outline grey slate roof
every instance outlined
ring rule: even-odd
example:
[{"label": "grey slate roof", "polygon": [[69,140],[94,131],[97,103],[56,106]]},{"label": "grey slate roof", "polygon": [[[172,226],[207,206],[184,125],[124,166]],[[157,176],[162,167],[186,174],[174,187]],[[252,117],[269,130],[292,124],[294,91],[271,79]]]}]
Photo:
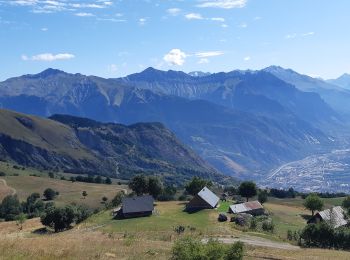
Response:
[{"label": "grey slate roof", "polygon": [[210,190],[206,187],[204,187],[197,195],[202,199],[208,203],[212,208],[216,207],[219,201],[220,200],[218,196],[217,196]]},{"label": "grey slate roof", "polygon": [[248,202],[237,204],[231,205],[230,208],[232,212],[236,214],[239,213],[250,212],[248,211],[259,209],[263,209],[263,207],[260,203],[259,201],[250,201],[252,202]]},{"label": "grey slate roof", "polygon": [[153,211],[154,207],[154,200],[152,196],[148,195],[143,195],[145,196],[131,197],[132,198],[127,197],[123,198],[122,203],[122,210],[123,214],[133,213],[142,212],[146,212]]},{"label": "grey slate roof", "polygon": [[345,213],[342,207],[341,206],[337,206],[330,209],[325,210],[317,213],[318,214],[322,217],[322,219],[335,228],[346,225],[347,224],[347,220],[345,218]]}]

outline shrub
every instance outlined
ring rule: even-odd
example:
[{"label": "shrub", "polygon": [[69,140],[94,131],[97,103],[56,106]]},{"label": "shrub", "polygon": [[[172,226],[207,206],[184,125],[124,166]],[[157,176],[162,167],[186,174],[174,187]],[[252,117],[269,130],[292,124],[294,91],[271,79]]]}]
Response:
[{"label": "shrub", "polygon": [[225,255],[224,260],[239,260],[243,259],[244,249],[244,244],[241,242],[236,242],[232,245],[231,245],[226,253],[226,257]]},{"label": "shrub", "polygon": [[265,231],[270,232],[274,232],[275,225],[274,224],[272,220],[266,220],[262,222],[262,229]]},{"label": "shrub", "polygon": [[48,188],[44,191],[44,193],[43,194],[46,199],[49,200],[53,200],[57,195],[56,191],[52,190],[54,189]]},{"label": "shrub", "polygon": [[199,240],[192,237],[184,237],[177,240],[174,245],[172,249],[172,260],[239,260],[243,259],[244,247],[242,242],[237,242],[228,247],[219,242],[220,241],[210,239],[205,245]]},{"label": "shrub", "polygon": [[[308,224],[301,232],[300,237],[302,240],[302,244],[305,246],[312,247],[312,246],[325,248],[329,248],[333,247],[334,243],[337,239],[335,239],[335,232],[333,228],[325,222],[320,222],[322,223],[314,224]],[[339,231],[338,236],[342,235]]]},{"label": "shrub", "polygon": [[251,217],[250,223],[250,227],[249,228],[253,230],[255,230],[257,227],[257,219],[253,217],[252,219]]},{"label": "shrub", "polygon": [[180,225],[179,225],[175,227],[174,226],[174,231],[179,235],[183,233],[184,233],[186,228],[184,226]]},{"label": "shrub", "polygon": [[220,213],[218,217],[218,221],[221,222],[225,222],[229,219],[227,217],[224,213]]},{"label": "shrub", "polygon": [[6,176],[6,173],[0,171],[0,177],[2,177]]},{"label": "shrub", "polygon": [[199,260],[206,259],[206,257],[203,244],[201,243],[202,242],[191,237],[186,237],[176,241],[172,249],[172,255],[171,259],[174,260]]},{"label": "shrub", "polygon": [[0,217],[4,218],[6,222],[7,221],[10,221],[15,220],[18,215],[22,213],[22,208],[17,196],[18,195],[8,195],[3,199],[1,204],[0,207]]},{"label": "shrub", "polygon": [[91,211],[87,207],[83,206],[74,206],[70,205],[62,208],[58,208],[54,206],[49,207],[45,210],[45,214],[41,215],[41,221],[43,225],[53,228],[57,232],[70,228],[73,223],[77,224],[81,222],[87,218],[91,215]]}]

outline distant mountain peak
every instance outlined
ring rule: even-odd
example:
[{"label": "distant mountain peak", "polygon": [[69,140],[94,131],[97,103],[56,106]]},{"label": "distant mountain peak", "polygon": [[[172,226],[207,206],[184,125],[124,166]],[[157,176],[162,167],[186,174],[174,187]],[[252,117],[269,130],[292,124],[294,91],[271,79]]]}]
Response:
[{"label": "distant mountain peak", "polygon": [[39,78],[46,78],[50,76],[54,76],[60,74],[65,74],[65,72],[57,69],[49,68],[37,74],[33,75],[31,75],[32,77]]}]

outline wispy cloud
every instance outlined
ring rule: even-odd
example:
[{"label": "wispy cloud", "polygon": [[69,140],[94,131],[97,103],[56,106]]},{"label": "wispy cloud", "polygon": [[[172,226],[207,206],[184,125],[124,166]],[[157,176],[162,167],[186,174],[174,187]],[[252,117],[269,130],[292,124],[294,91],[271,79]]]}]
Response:
[{"label": "wispy cloud", "polygon": [[141,26],[145,25],[148,19],[149,18],[139,18],[138,22],[140,26],[141,24]]},{"label": "wispy cloud", "polygon": [[300,34],[294,33],[285,35],[285,39],[294,39],[298,37],[306,37],[315,35],[315,32],[311,31],[311,32],[302,33]]},{"label": "wispy cloud", "polygon": [[315,32],[306,32],[308,33],[304,33],[301,35],[305,37],[306,36],[311,36],[315,34]]},{"label": "wispy cloud", "polygon": [[246,56],[245,58],[244,56],[244,61],[250,61],[251,59],[251,57],[250,56]]},{"label": "wispy cloud", "polygon": [[185,17],[186,19],[191,20],[200,20],[204,19],[201,14],[197,13],[188,13],[190,14],[186,14]]},{"label": "wispy cloud", "polygon": [[182,10],[178,8],[169,8],[171,9],[167,9],[167,13],[173,16],[176,16],[180,14]]},{"label": "wispy cloud", "polygon": [[248,24],[244,22],[240,24],[239,23],[238,27],[244,29],[248,27]]},{"label": "wispy cloud", "polygon": [[208,8],[212,7],[213,8],[221,8],[226,9],[239,8],[243,8],[247,4],[247,0],[219,0],[215,1],[209,0],[211,1],[206,0],[202,1],[199,1],[203,3],[197,4],[197,7]]},{"label": "wispy cloud", "polygon": [[76,11],[80,9],[102,9],[107,8],[113,5],[113,1],[103,1],[97,0],[92,3],[81,1],[83,2],[77,3],[75,1],[63,0],[13,0],[9,1],[2,1],[2,3],[16,6],[31,7],[31,12],[36,13],[52,13],[64,11]]},{"label": "wispy cloud", "polygon": [[295,33],[291,34],[287,34],[285,37],[285,39],[293,39],[297,37],[297,34]]},{"label": "wispy cloud", "polygon": [[75,16],[84,17],[91,17],[95,16],[95,15],[91,13],[81,12],[79,13],[75,13]]},{"label": "wispy cloud", "polygon": [[224,52],[220,51],[211,51],[207,52],[199,52],[195,53],[195,57],[196,56],[200,58],[205,58],[209,57],[220,56],[224,54]]},{"label": "wispy cloud", "polygon": [[221,22],[225,22],[225,19],[221,17],[212,17],[214,18],[209,18],[210,20],[215,21]]},{"label": "wispy cloud", "polygon": [[75,58],[75,55],[67,53],[54,54],[50,53],[42,53],[44,54],[40,54],[29,57],[26,55],[22,55],[22,60],[27,61],[43,61],[50,62],[60,60],[67,60]]},{"label": "wispy cloud", "polygon": [[201,64],[208,64],[209,63],[209,59],[205,58],[202,58],[196,63]]}]

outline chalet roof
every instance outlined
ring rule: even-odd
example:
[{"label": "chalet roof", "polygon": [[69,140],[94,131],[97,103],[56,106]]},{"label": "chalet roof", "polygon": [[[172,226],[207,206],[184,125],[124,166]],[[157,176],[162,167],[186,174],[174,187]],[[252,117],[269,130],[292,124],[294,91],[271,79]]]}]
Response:
[{"label": "chalet roof", "polygon": [[123,198],[122,203],[122,210],[123,214],[127,213],[131,213],[146,212],[153,211],[154,207],[154,200],[152,196],[148,195],[143,195],[145,196],[131,197],[127,197]]},{"label": "chalet roof", "polygon": [[253,210],[259,209],[263,209],[263,207],[260,203],[259,201],[250,201],[252,202],[248,202],[237,204],[231,205],[230,208],[233,213],[242,213],[247,212]]},{"label": "chalet roof", "polygon": [[212,207],[216,207],[219,201],[220,200],[218,196],[216,195],[210,190],[206,187],[204,187],[197,195],[206,202]]},{"label": "chalet roof", "polygon": [[325,221],[331,225],[335,228],[346,225],[347,224],[347,220],[345,218],[345,213],[342,207],[341,206],[337,206],[330,209],[325,210],[317,213],[316,215],[318,215]]}]

